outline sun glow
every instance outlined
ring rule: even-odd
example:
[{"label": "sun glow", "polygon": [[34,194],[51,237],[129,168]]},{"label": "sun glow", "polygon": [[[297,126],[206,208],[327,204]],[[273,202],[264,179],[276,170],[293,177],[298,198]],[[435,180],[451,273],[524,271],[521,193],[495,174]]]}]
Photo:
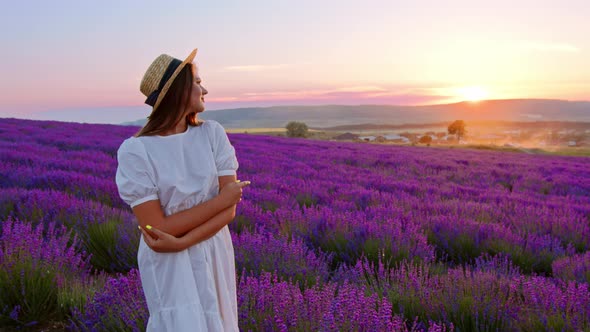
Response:
[{"label": "sun glow", "polygon": [[458,91],[457,95],[465,101],[470,101],[474,102],[482,100],[488,98],[489,94],[487,90],[478,86],[469,86],[471,87],[467,87],[459,88]]}]

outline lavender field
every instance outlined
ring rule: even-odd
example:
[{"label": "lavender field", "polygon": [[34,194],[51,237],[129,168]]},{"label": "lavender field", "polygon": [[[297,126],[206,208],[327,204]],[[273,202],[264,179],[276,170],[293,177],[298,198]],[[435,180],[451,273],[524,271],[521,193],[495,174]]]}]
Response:
[{"label": "lavender field", "polygon": [[[590,331],[590,159],[476,150],[385,146],[357,143],[340,143],[243,134],[229,134],[240,164],[238,179],[253,181],[244,193],[231,229],[234,242],[238,282],[240,329],[244,331]],[[8,119],[0,119],[0,327],[39,329],[51,322],[73,331],[143,331],[148,315],[139,277],[136,257],[140,234],[130,208],[119,198],[115,184],[116,152],[122,141],[136,132],[138,127]]]}]

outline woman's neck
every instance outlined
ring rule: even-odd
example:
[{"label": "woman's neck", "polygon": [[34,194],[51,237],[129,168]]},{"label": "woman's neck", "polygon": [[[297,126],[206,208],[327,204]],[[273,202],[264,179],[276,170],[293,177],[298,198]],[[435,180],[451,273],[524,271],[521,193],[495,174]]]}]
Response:
[{"label": "woman's neck", "polygon": [[182,133],[186,131],[187,129],[187,124],[186,119],[183,118],[174,128],[162,133],[163,136],[172,135]]}]

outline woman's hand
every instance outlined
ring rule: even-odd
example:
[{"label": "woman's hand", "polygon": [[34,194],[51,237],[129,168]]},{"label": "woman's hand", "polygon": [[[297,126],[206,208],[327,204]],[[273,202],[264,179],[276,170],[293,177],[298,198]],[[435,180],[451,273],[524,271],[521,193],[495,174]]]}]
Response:
[{"label": "woman's hand", "polygon": [[185,249],[183,240],[172,235],[159,230],[153,227],[149,228],[150,231],[158,237],[156,238],[149,234],[146,230],[141,227],[139,227],[143,234],[144,240],[149,247],[153,250],[157,252],[163,253],[170,252],[176,252],[181,251]]},{"label": "woman's hand", "polygon": [[221,190],[219,195],[221,196],[231,204],[229,205],[234,205],[238,203],[241,199],[242,193],[242,188],[250,184],[250,181],[241,181],[237,180],[239,181],[229,183],[224,186]]}]

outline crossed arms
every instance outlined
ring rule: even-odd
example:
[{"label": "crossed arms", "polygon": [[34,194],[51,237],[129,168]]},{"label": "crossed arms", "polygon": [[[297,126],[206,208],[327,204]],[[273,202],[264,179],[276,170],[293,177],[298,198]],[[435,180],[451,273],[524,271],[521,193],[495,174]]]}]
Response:
[{"label": "crossed arms", "polygon": [[[220,191],[218,195],[212,199],[180,212],[167,216],[163,212],[159,200],[146,201],[134,207],[133,212],[137,219],[147,245],[155,251],[160,252],[173,252],[180,251],[209,238],[215,234],[234,219],[237,203],[241,200],[242,188],[250,182],[237,183],[235,175],[219,176],[219,185]],[[147,225],[151,226],[151,230],[147,230]]]}]

